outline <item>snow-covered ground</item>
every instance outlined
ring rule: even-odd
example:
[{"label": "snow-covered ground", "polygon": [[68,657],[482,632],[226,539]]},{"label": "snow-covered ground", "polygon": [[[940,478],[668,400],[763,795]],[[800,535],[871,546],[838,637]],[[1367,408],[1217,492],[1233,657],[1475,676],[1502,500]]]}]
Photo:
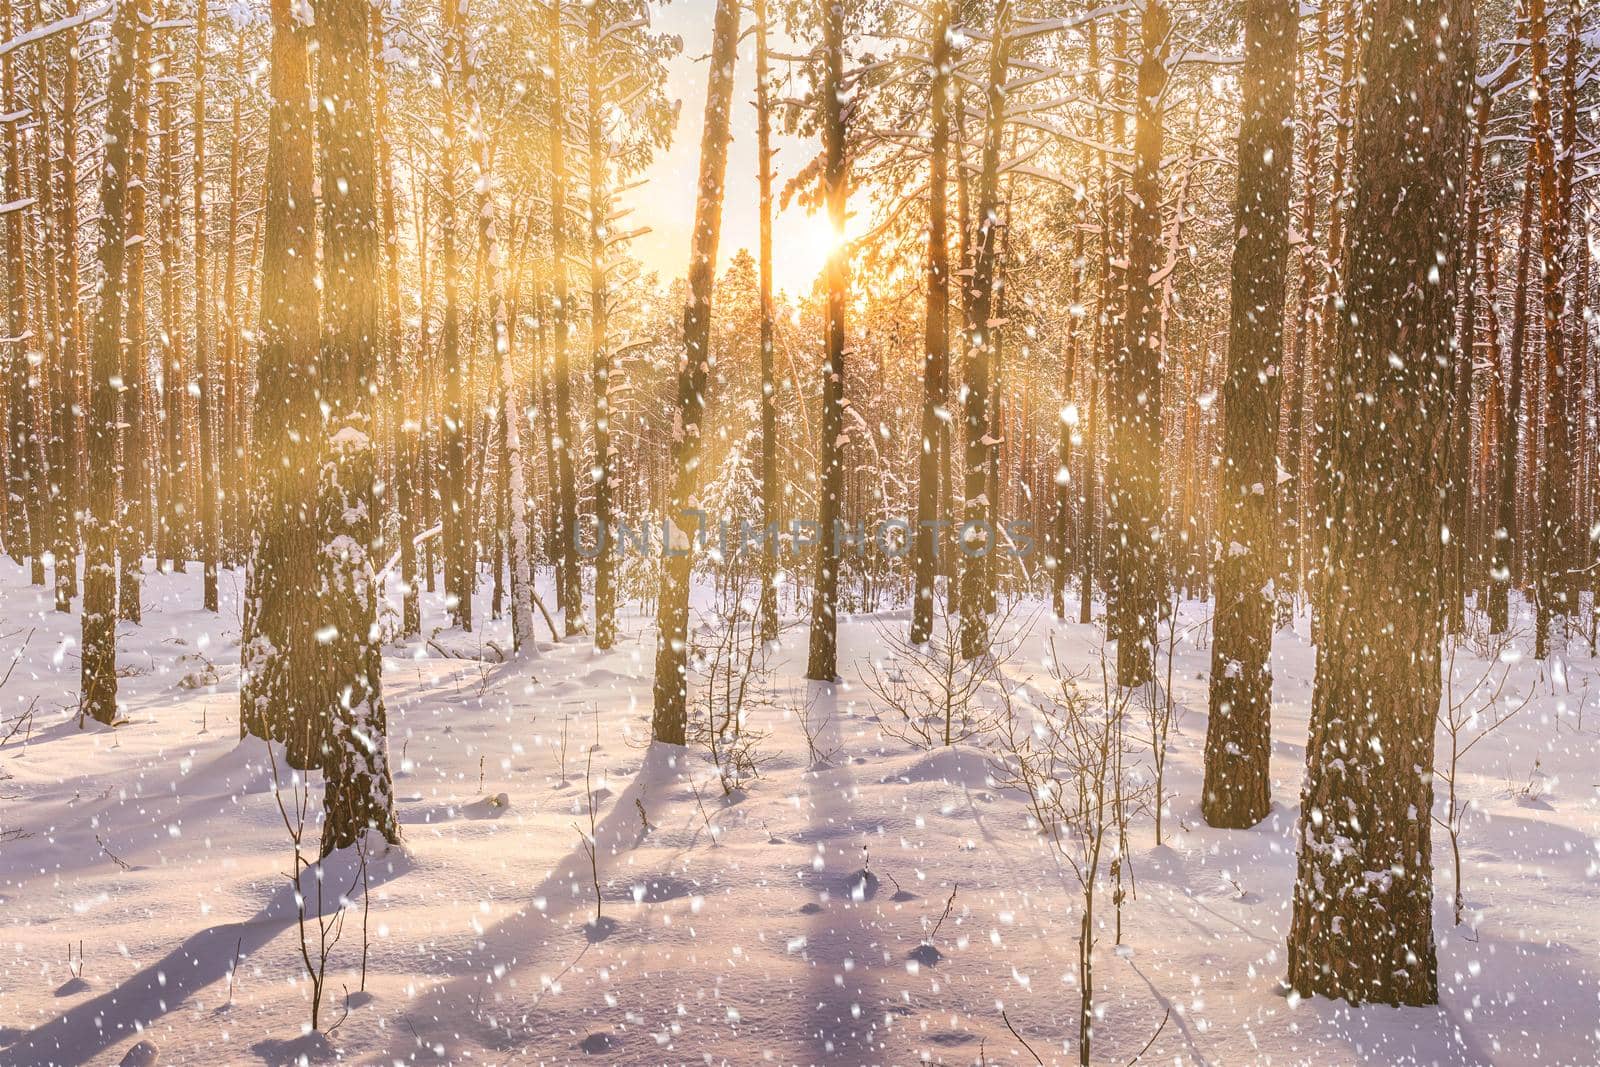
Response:
[{"label": "snow-covered ground", "polygon": [[[367,1063],[1028,1063],[1077,1062],[1079,882],[1030,823],[1025,798],[993,781],[991,753],[973,745],[923,752],[885,735],[878,703],[861,683],[868,661],[886,654],[879,627],[905,625],[902,613],[842,622],[839,689],[804,682],[804,627],[788,630],[750,712],[761,774],[730,801],[701,752],[675,762],[647,746],[654,633],[649,618],[626,614],[623,641],[606,655],[574,639],[515,666],[439,655],[505,641],[505,624],[389,648],[384,680],[404,848],[370,856],[365,994],[361,988],[362,893],[347,854],[325,875],[328,902],[357,885],[329,970],[322,1039],[305,1035],[309,1001],[289,881],[292,856],[264,743],[238,740],[238,572],[224,572],[222,614],[200,612],[199,571],[147,578],[143,625],[118,627],[126,724],[111,732],[77,727],[78,625],[8,561],[0,563],[0,666],[17,659],[0,701],[0,1065],[116,1063],[145,1040],[164,1064],[285,1063],[304,1055]],[[1472,803],[1462,836],[1467,922],[1452,924],[1449,838],[1435,830],[1439,1007],[1392,1010],[1286,997],[1281,991],[1313,656],[1302,635],[1280,634],[1275,656],[1274,814],[1253,831],[1210,830],[1197,814],[1209,660],[1205,604],[1185,605],[1171,675],[1177,714],[1170,736],[1162,846],[1147,810],[1131,823],[1119,949],[1109,889],[1097,901],[1095,1062],[1111,1064],[1598,1064],[1600,1053],[1600,667],[1577,643],[1563,677],[1519,660],[1501,700],[1535,699],[1467,755],[1458,786]],[[1098,631],[1022,611],[1028,622],[1005,669],[1012,682],[1047,688],[1051,642],[1067,667],[1098,667]],[[593,792],[605,925],[594,927],[586,794]],[[1489,666],[1463,649],[1456,658],[1457,686],[1471,686]],[[1134,710],[1131,761],[1148,773],[1149,746]],[[799,710],[812,722],[827,761],[811,761]],[[444,621],[437,598],[425,603],[428,632]]]}]

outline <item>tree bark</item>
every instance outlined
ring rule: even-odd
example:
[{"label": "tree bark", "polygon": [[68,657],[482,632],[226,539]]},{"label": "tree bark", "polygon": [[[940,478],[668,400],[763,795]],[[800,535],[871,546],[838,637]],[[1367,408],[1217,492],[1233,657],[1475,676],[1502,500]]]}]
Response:
[{"label": "tree bark", "polygon": [[[1275,608],[1269,591],[1274,569],[1275,429],[1280,400],[1292,175],[1292,108],[1298,13],[1292,0],[1249,0],[1245,10],[1245,50],[1241,86],[1245,105],[1239,137],[1228,361],[1223,401],[1222,516],[1216,555],[1216,599],[1202,810],[1209,825],[1242,828],[1260,822],[1270,808],[1271,647]],[[1309,293],[1309,272],[1302,279],[1302,292]]]},{"label": "tree bark", "polygon": [[653,693],[652,738],[657,741],[683,746],[687,727],[687,644],[688,602],[694,533],[680,527],[694,507],[709,368],[711,314],[730,130],[730,113],[740,14],[738,0],[717,0],[702,137],[700,167],[688,276],[688,298],[684,313],[685,354],[678,367],[677,408],[673,439],[670,508],[666,524],[671,538],[662,567]]},{"label": "tree bark", "polygon": [[318,587],[321,544],[317,512],[321,443],[325,433],[317,405],[320,333],[316,275],[316,213],[313,180],[313,114],[308,90],[310,70],[309,39],[313,31],[296,16],[293,0],[273,0],[269,119],[259,341],[252,439],[257,461],[252,464],[252,553],[247,580],[241,660],[241,733],[284,741],[289,765],[303,769],[321,765],[327,737],[325,665],[317,634],[324,622],[306,608],[306,596]]},{"label": "tree bark", "polygon": [[817,564],[814,586],[806,678],[830,683],[837,678],[837,598],[842,500],[845,492],[844,447],[849,439],[844,427],[845,387],[845,313],[847,274],[845,237],[847,165],[845,157],[845,136],[843,64],[843,10],[838,0],[821,0],[824,66],[821,99],[824,159],[821,183],[834,240],[824,270],[826,298],[820,453]]},{"label": "tree bark", "polygon": [[102,278],[94,317],[89,381],[90,405],[86,436],[89,482],[82,508],[86,547],[82,623],[81,708],[101,724],[116,721],[117,689],[115,634],[116,618],[117,425],[119,414],[116,379],[121,375],[119,344],[122,324],[124,264],[128,226],[126,206],[133,121],[134,69],[138,58],[139,8],[129,2],[114,6],[98,223],[98,257]]},{"label": "tree bark", "polygon": [[1438,582],[1443,553],[1438,473],[1448,464],[1449,362],[1453,330],[1454,286],[1476,33],[1470,0],[1375,0],[1353,147],[1352,186],[1362,194],[1351,206],[1343,302],[1331,370],[1341,386],[1331,407],[1328,577],[1303,791],[1297,880],[1288,945],[1288,981],[1296,991],[1362,1002],[1423,1004],[1437,1001],[1432,914],[1431,822],[1434,723],[1439,704],[1443,617]]},{"label": "tree bark", "polygon": [[1161,97],[1167,81],[1165,57],[1170,18],[1161,0],[1148,0],[1141,11],[1141,48],[1136,86],[1134,160],[1129,189],[1130,212],[1126,312],[1118,355],[1108,377],[1111,422],[1110,461],[1107,474],[1113,540],[1118,544],[1110,623],[1117,646],[1117,678],[1121,686],[1141,685],[1150,679],[1151,643],[1161,602],[1159,590],[1162,508],[1159,437],[1161,393],[1158,290],[1150,282],[1160,263],[1161,206],[1159,172],[1163,143]]}]

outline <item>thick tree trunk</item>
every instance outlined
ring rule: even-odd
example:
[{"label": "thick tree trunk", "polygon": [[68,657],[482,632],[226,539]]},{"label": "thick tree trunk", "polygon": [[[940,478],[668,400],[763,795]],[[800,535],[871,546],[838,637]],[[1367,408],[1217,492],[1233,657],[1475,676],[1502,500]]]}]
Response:
[{"label": "thick tree trunk", "polygon": [[666,525],[672,537],[662,567],[653,694],[652,738],[657,741],[678,745],[686,743],[687,649],[688,599],[695,531],[681,529],[695,503],[710,354],[709,349],[712,303],[730,131],[730,113],[740,14],[738,0],[718,0],[715,11],[706,104],[704,114],[698,187],[688,275],[688,298],[684,313],[685,354],[678,367],[677,408],[673,441],[671,494]]},{"label": "thick tree trunk", "polygon": [[1239,138],[1228,362],[1223,401],[1222,511],[1216,557],[1216,600],[1202,811],[1212,826],[1247,827],[1259,822],[1269,811],[1271,664],[1274,604],[1269,589],[1274,570],[1275,433],[1281,386],[1278,364],[1283,351],[1293,143],[1291,122],[1298,14],[1292,0],[1250,0],[1245,11],[1245,60],[1240,82],[1245,103]]},{"label": "thick tree trunk", "polygon": [[321,399],[326,406],[324,454],[320,466],[321,535],[319,611],[326,626],[336,631],[328,639],[326,688],[330,741],[325,767],[325,818],[321,838],[321,854],[351,845],[370,827],[392,843],[399,840],[386,742],[386,713],[381,690],[382,647],[378,629],[374,553],[381,540],[376,480],[375,398],[368,387],[377,381],[383,315],[382,290],[372,283],[380,267],[380,236],[377,209],[376,127],[373,114],[369,21],[373,7],[367,0],[320,0],[315,11],[319,41],[319,99],[323,101],[318,140],[322,210],[324,309],[320,354]]},{"label": "thick tree trunk", "polygon": [[1329,573],[1307,752],[1297,879],[1288,949],[1288,980],[1301,995],[1319,994],[1360,1002],[1423,1004],[1437,1001],[1432,914],[1431,823],[1434,720],[1439,704],[1443,613],[1439,598],[1443,507],[1436,474],[1447,465],[1448,376],[1454,309],[1455,270],[1476,32],[1470,0],[1375,0],[1353,147],[1352,187],[1362,192],[1352,205],[1345,261],[1344,315],[1339,316],[1332,372],[1341,385],[1330,411]]},{"label": "thick tree trunk", "polygon": [[316,231],[309,42],[312,31],[296,13],[292,0],[273,0],[269,119],[259,343],[252,439],[259,461],[252,464],[252,554],[246,585],[241,673],[241,733],[285,741],[289,764],[302,769],[321,765],[327,735],[325,664],[317,634],[325,621],[306,609],[306,597],[317,588],[322,543],[316,509],[324,428],[317,404],[320,333],[316,275]]}]

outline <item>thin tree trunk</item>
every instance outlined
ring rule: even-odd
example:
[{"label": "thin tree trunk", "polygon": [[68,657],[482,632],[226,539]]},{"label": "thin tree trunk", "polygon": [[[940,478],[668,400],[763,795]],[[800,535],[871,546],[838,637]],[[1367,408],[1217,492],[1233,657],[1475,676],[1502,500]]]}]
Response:
[{"label": "thin tree trunk", "polygon": [[550,80],[552,265],[553,279],[553,342],[554,450],[558,523],[556,552],[558,600],[566,637],[583,631],[582,583],[578,557],[577,504],[573,451],[577,446],[571,410],[571,376],[568,351],[571,326],[570,286],[568,269],[565,143],[566,105],[563,76],[562,0],[551,0]]},{"label": "thin tree trunk", "polygon": [[998,442],[990,430],[991,379],[999,321],[996,303],[1001,222],[999,216],[999,165],[1005,126],[1005,88],[1009,58],[1010,2],[1002,0],[996,6],[986,90],[985,133],[979,168],[977,235],[972,277],[970,326],[965,335],[963,414],[966,433],[964,483],[963,536],[958,547],[961,553],[961,655],[972,659],[989,652],[988,606],[990,573],[986,556],[997,551],[999,538],[993,525],[995,487],[990,484],[990,453]]},{"label": "thin tree trunk", "polygon": [[818,508],[819,535],[806,678],[830,682],[837,678],[837,596],[839,573],[839,541],[842,499],[845,492],[844,447],[849,437],[844,429],[845,355],[846,250],[844,235],[847,189],[843,68],[843,9],[835,0],[821,0],[823,31],[823,79],[821,100],[824,160],[821,181],[834,241],[824,269],[826,297]]},{"label": "thin tree trunk", "polygon": [[730,130],[730,113],[740,14],[738,0],[717,0],[701,146],[701,157],[688,276],[688,297],[684,314],[685,354],[678,367],[676,423],[673,437],[671,494],[666,525],[671,537],[661,571],[653,697],[652,737],[656,741],[683,746],[687,728],[687,645],[688,603],[694,531],[684,531],[679,525],[695,505],[708,373],[711,314]]},{"label": "thin tree trunk", "polygon": [[127,191],[128,218],[126,239],[132,249],[126,260],[126,316],[122,360],[122,509],[119,547],[120,565],[119,617],[137,623],[142,617],[142,560],[149,547],[153,517],[151,497],[153,456],[151,438],[149,360],[145,345],[147,330],[146,297],[148,210],[147,192],[150,110],[152,0],[138,0],[137,57],[134,65],[133,108]]},{"label": "thin tree trunk", "polygon": [[[759,631],[762,641],[774,641],[778,634],[777,559],[781,485],[779,474],[777,431],[777,391],[774,362],[773,239],[772,201],[771,92],[769,62],[768,0],[755,0],[757,145],[759,233],[760,338],[762,468],[761,466],[763,539],[760,576]],[[935,125],[934,167],[940,167],[936,118]],[[936,87],[935,116],[942,105],[938,101]],[[942,11],[943,0],[937,0]]]},{"label": "thin tree trunk", "polygon": [[208,282],[208,219],[206,201],[206,96],[207,0],[196,0],[195,17],[196,22],[193,123],[193,178],[195,366],[198,389],[197,413],[199,446],[198,483],[200,530],[200,555],[203,567],[203,607],[212,612],[218,611],[218,522],[213,399],[215,388],[212,360],[213,339],[210,313],[214,292]]},{"label": "thin tree trunk", "polygon": [[605,9],[598,3],[590,4],[586,28],[587,56],[585,121],[588,144],[590,343],[594,448],[593,483],[597,546],[595,561],[595,647],[600,650],[611,649],[617,638],[615,572],[618,553],[611,545],[613,514],[614,449],[612,445],[609,385],[612,368],[607,336],[609,291],[607,283],[606,226],[611,206],[606,174],[610,163],[602,116],[606,103],[602,77],[606,70],[601,47]]}]

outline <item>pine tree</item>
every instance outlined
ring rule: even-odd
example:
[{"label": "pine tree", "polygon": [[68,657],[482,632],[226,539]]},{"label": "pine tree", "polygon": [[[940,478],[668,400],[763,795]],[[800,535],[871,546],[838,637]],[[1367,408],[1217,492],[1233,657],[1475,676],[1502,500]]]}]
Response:
[{"label": "pine tree", "polygon": [[701,157],[689,268],[688,298],[684,310],[684,355],[678,365],[675,421],[672,442],[671,484],[667,524],[672,536],[661,571],[653,697],[652,737],[656,741],[683,746],[687,728],[687,683],[688,603],[694,532],[681,529],[695,503],[710,354],[709,347],[713,291],[723,203],[728,146],[731,139],[730,118],[740,14],[738,0],[717,0],[701,146]]},{"label": "pine tree", "polygon": [[935,583],[941,543],[936,533],[942,459],[950,424],[948,405],[949,362],[948,165],[950,130],[949,100],[952,69],[949,0],[935,0],[931,10],[929,62],[933,74],[930,89],[931,135],[929,153],[927,298],[923,342],[923,388],[916,525],[912,539],[913,563],[913,611],[910,640],[915,644],[927,643],[933,632]]},{"label": "pine tree", "polygon": [[139,9],[129,0],[114,5],[98,226],[99,298],[94,314],[89,382],[90,404],[86,430],[89,482],[84,500],[85,562],[82,624],[81,697],[83,711],[105,725],[115,721],[117,708],[116,619],[117,424],[119,416],[116,379],[120,376],[119,344],[123,312],[123,287],[127,229],[126,205],[134,104],[134,69],[138,59]]},{"label": "pine tree", "polygon": [[1140,43],[1135,100],[1134,164],[1127,192],[1130,206],[1126,280],[1126,312],[1120,328],[1116,357],[1108,373],[1108,407],[1111,417],[1110,459],[1107,475],[1111,536],[1116,541],[1111,629],[1117,643],[1117,677],[1122,686],[1137,686],[1149,680],[1151,669],[1150,647],[1160,603],[1162,497],[1160,469],[1161,386],[1158,290],[1150,281],[1159,266],[1161,253],[1160,166],[1163,148],[1162,97],[1167,82],[1166,59],[1170,18],[1161,0],[1148,0],[1140,10]]},{"label": "pine tree", "polygon": [[321,765],[327,727],[325,669],[317,632],[329,623],[305,594],[318,588],[321,543],[317,510],[322,426],[317,404],[320,336],[315,257],[316,239],[309,39],[313,31],[298,17],[292,0],[273,0],[269,115],[259,341],[252,437],[257,460],[252,465],[252,546],[246,582],[241,662],[240,733],[284,741],[289,764],[302,769]]},{"label": "pine tree", "polygon": [[325,687],[330,738],[325,764],[325,819],[320,847],[323,855],[354,843],[369,826],[393,844],[399,838],[388,757],[374,554],[382,541],[375,481],[377,462],[373,386],[377,379],[383,315],[382,290],[371,283],[380,266],[380,235],[377,208],[376,126],[372,108],[369,0],[321,0],[316,7],[322,113],[318,134],[318,165],[322,197],[324,309],[319,361],[320,396],[325,407],[319,489],[321,538],[318,611],[324,614],[328,671]]},{"label": "pine tree", "polygon": [[817,562],[813,594],[806,678],[831,682],[837,678],[837,614],[840,531],[844,490],[844,447],[849,437],[844,427],[845,391],[845,324],[847,273],[845,237],[847,170],[845,155],[844,23],[843,0],[820,0],[823,31],[823,72],[819,102],[823,140],[822,193],[835,240],[824,269],[826,299],[822,391]]},{"label": "pine tree", "polygon": [[1375,0],[1352,152],[1353,201],[1345,253],[1344,304],[1332,353],[1337,392],[1329,416],[1329,563],[1303,792],[1297,879],[1288,948],[1288,980],[1295,991],[1363,1002],[1422,1004],[1437,1001],[1432,914],[1431,822],[1434,721],[1439,705],[1443,612],[1439,597],[1444,512],[1435,472],[1445,469],[1455,273],[1476,31],[1469,0]]},{"label": "pine tree", "polygon": [[1212,826],[1247,827],[1264,818],[1269,808],[1271,672],[1270,657],[1274,606],[1269,592],[1274,560],[1275,435],[1281,378],[1277,372],[1283,349],[1293,140],[1291,122],[1298,14],[1291,0],[1251,0],[1245,11],[1245,61],[1241,77],[1244,109],[1238,143],[1230,331],[1224,403],[1223,511],[1216,556],[1216,603],[1202,811]]}]

